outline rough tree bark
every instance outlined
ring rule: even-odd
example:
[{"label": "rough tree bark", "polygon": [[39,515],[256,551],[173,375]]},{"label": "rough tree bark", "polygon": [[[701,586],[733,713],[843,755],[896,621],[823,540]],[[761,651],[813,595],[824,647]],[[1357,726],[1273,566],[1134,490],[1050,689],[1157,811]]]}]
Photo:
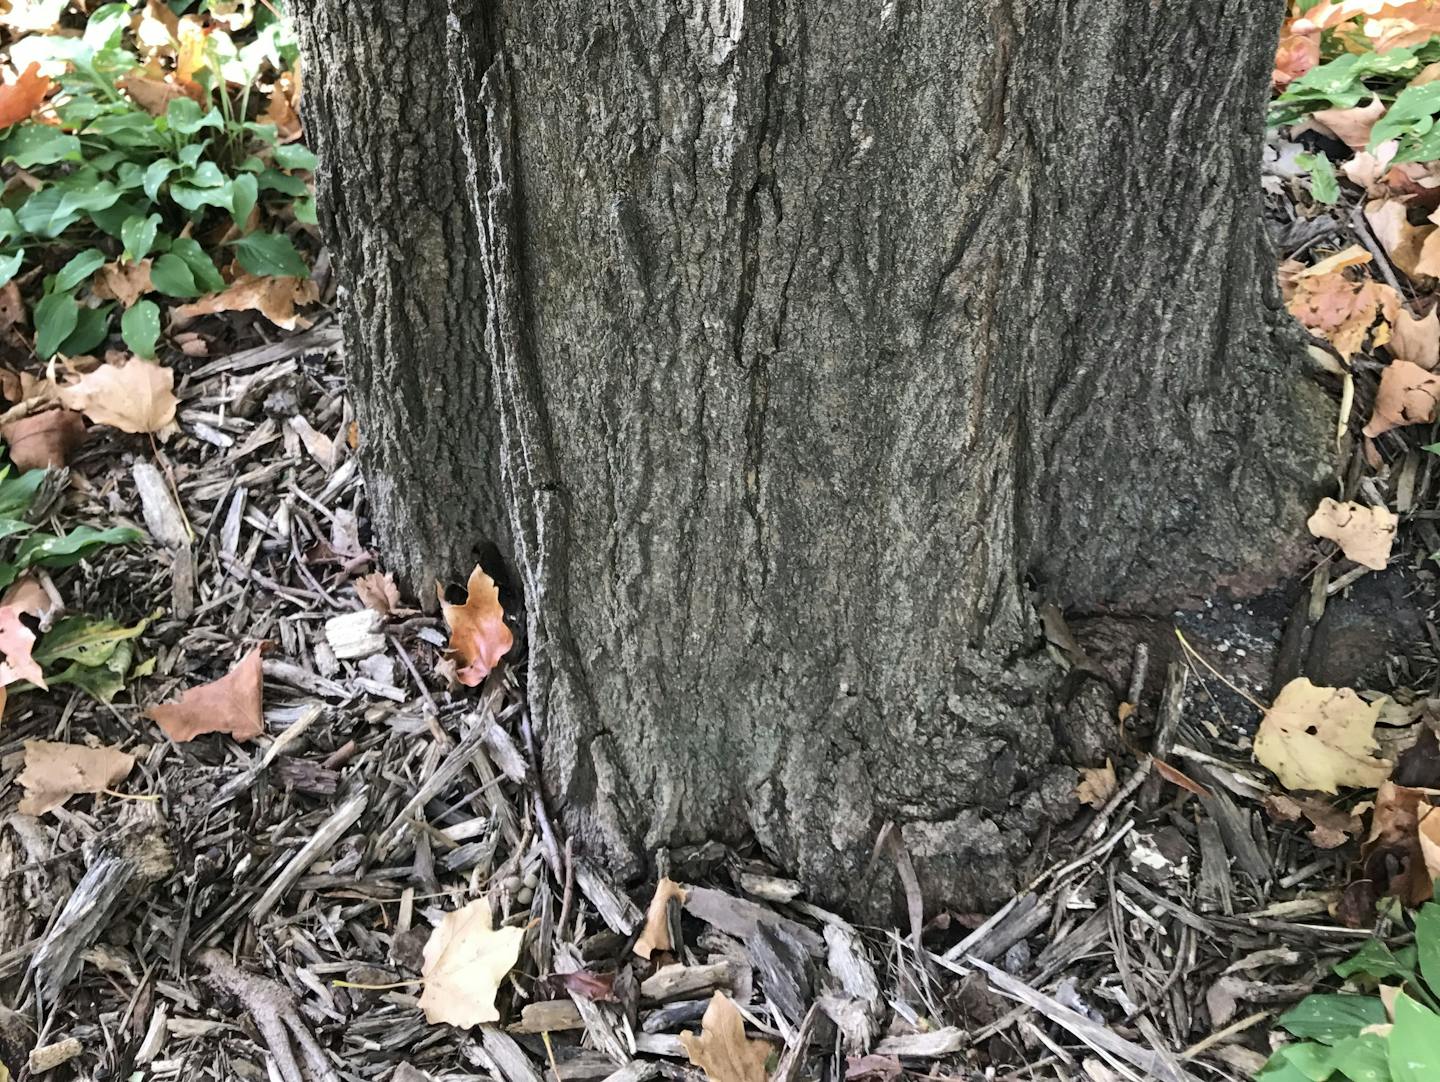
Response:
[{"label": "rough tree bark", "polygon": [[[653,846],[751,834],[823,897],[852,896],[881,825],[894,821],[935,895],[977,905],[1000,898],[1039,826],[1067,810],[1072,782],[1026,591],[1083,611],[1161,612],[1223,588],[1252,592],[1274,583],[1295,563],[1330,421],[1275,331],[1278,303],[1260,226],[1257,175],[1263,104],[1281,3],[1003,0],[613,0],[427,0],[393,11],[347,0],[305,0],[306,117],[324,163],[325,224],[351,298],[346,341],[367,418],[378,507],[392,559],[462,577],[461,546],[496,537],[523,581],[529,628],[529,690],[551,795],[582,842],[625,870],[638,870]],[[433,494],[454,467],[498,452],[510,540],[468,506],[438,507]],[[422,229],[410,209],[414,191],[473,194],[474,216]],[[434,303],[410,314],[383,290],[416,275]],[[385,329],[400,315],[429,345],[410,348]],[[483,358],[468,319],[484,305],[489,323]]]}]

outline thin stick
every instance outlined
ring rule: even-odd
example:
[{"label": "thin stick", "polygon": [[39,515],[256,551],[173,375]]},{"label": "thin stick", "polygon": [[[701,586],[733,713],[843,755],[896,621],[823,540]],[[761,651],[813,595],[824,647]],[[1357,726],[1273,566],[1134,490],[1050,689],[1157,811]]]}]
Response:
[{"label": "thin stick", "polygon": [[1174,628],[1177,638],[1188,655],[1201,664],[1230,690],[1248,702],[1263,713],[1267,711],[1266,707],[1252,696],[1231,682],[1198,653],[1188,642],[1179,628]]}]

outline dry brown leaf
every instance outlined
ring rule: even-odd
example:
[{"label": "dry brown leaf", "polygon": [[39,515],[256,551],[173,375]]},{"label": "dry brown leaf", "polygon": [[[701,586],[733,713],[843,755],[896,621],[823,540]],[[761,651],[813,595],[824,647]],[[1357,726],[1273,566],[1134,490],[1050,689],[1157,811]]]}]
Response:
[{"label": "dry brown leaf", "polygon": [[1430,809],[1424,790],[1398,785],[1387,780],[1378,789],[1373,812],[1371,829],[1361,850],[1363,877],[1375,880],[1388,893],[1413,906],[1429,900],[1433,892],[1432,877],[1428,874],[1418,827],[1421,817],[1429,817]]},{"label": "dry brown leaf", "polygon": [[702,1019],[702,1033],[698,1036],[687,1030],[680,1033],[679,1039],[690,1062],[701,1069],[712,1082],[766,1082],[765,1063],[772,1049],[767,1042],[746,1038],[743,1018],[735,1004],[722,992],[716,991]]},{"label": "dry brown leaf", "polygon": [[1326,496],[1307,522],[1307,527],[1313,536],[1334,541],[1339,545],[1347,558],[1374,570],[1384,570],[1388,562],[1398,526],[1398,517],[1384,507],[1369,507],[1353,502],[1342,503]]},{"label": "dry brown leaf", "polygon": [[31,571],[24,574],[0,596],[0,607],[11,607],[19,614],[34,617],[38,623],[40,632],[48,631],[57,617],[64,612],[64,603],[47,575],[42,582],[41,573]]},{"label": "dry brown leaf", "polygon": [[1329,339],[1341,356],[1347,359],[1363,346],[1367,332],[1378,316],[1390,319],[1400,306],[1400,298],[1393,288],[1369,279],[1354,281],[1335,269],[1319,275],[1314,273],[1323,263],[1296,274],[1294,291],[1286,307],[1302,324]]},{"label": "dry brown leaf", "polygon": [[311,326],[310,321],[296,314],[294,306],[312,303],[318,298],[318,288],[314,280],[288,277],[259,277],[244,273],[223,291],[172,309],[173,326],[179,328],[202,315],[231,311],[258,311],[277,326],[292,330]]},{"label": "dry brown leaf", "polygon": [[80,414],[71,410],[59,409],[31,415],[0,425],[0,437],[6,442],[10,459],[18,470],[67,466],[71,454],[83,441],[86,430]]},{"label": "dry brown leaf", "polygon": [[1377,187],[1385,176],[1390,167],[1390,163],[1398,149],[1398,140],[1389,140],[1378,145],[1373,153],[1368,151],[1361,150],[1339,166],[1340,171],[1353,183],[1369,191]]},{"label": "dry brown leaf", "polygon": [[1433,882],[1440,874],[1440,808],[1425,808],[1417,823],[1417,837],[1421,856],[1429,879]]},{"label": "dry brown leaf", "polygon": [[1374,199],[1366,205],[1365,218],[1393,263],[1409,276],[1415,275],[1425,241],[1435,230],[1434,226],[1415,226],[1409,222],[1407,205],[1397,198]]},{"label": "dry brown leaf", "polygon": [[134,357],[122,366],[106,363],[84,375],[75,383],[59,388],[59,399],[65,407],[82,412],[93,422],[111,426],[127,433],[158,433],[169,427],[174,421],[177,403],[173,390],[173,372],[164,366]]},{"label": "dry brown leaf", "polygon": [[[1421,276],[1440,277],[1440,230],[1434,230],[1427,235],[1421,246],[1418,259],[1410,276],[1415,277]],[[1435,220],[1432,214],[1431,221]]]},{"label": "dry brown leaf", "polygon": [[1390,353],[1397,359],[1404,360],[1432,372],[1440,363],[1440,306],[1421,317],[1413,317],[1403,306],[1396,314],[1390,346]]},{"label": "dry brown leaf", "polygon": [[116,300],[127,308],[132,307],[144,294],[154,290],[150,275],[152,260],[144,259],[137,263],[115,261],[102,265],[91,280],[90,289],[98,298]]},{"label": "dry brown leaf", "polygon": [[1430,422],[1435,419],[1437,404],[1440,399],[1440,377],[1408,361],[1395,360],[1382,371],[1371,418],[1363,430],[1363,434],[1373,438],[1397,427]]},{"label": "dry brown leaf", "polygon": [[1272,73],[1273,84],[1279,90],[1312,69],[1320,60],[1319,34],[1307,35],[1289,33],[1284,35],[1278,45]]},{"label": "dry brown leaf", "polygon": [[466,601],[460,605],[445,603],[443,590],[437,585],[443,616],[451,631],[450,652],[457,664],[456,679],[465,686],[477,687],[513,645],[513,634],[505,622],[497,585],[477,564],[468,580]]},{"label": "dry brown leaf", "polygon": [[176,742],[186,742],[206,733],[227,733],[240,742],[248,741],[263,733],[261,652],[257,646],[242,658],[229,673],[215,681],[187,689],[176,702],[156,705],[146,709],[145,715],[155,721],[170,739]]},{"label": "dry brown leaf", "polygon": [[1263,803],[1274,818],[1281,821],[1292,822],[1304,817],[1313,825],[1308,837],[1318,848],[1329,849],[1336,848],[1359,834],[1363,827],[1360,818],[1315,798],[1298,798],[1280,794],[1269,794]]},{"label": "dry brown leaf", "polygon": [[269,99],[263,119],[275,125],[280,141],[285,144],[303,138],[303,126],[298,110],[299,84],[298,73],[285,72],[280,75]]},{"label": "dry brown leaf", "polygon": [[1386,107],[1377,96],[1369,104],[1347,108],[1320,110],[1310,115],[1313,119],[1327,129],[1353,150],[1364,150],[1368,144],[1372,129],[1385,113]]},{"label": "dry brown leaf", "polygon": [[677,883],[666,877],[659,880],[648,908],[644,927],[633,948],[635,953],[643,958],[650,959],[654,951],[671,951],[675,948],[670,934],[669,903],[672,898],[683,905],[687,892]]},{"label": "dry brown leaf", "polygon": [[1334,794],[1340,786],[1375,787],[1388,778],[1392,763],[1373,756],[1377,746],[1371,734],[1384,704],[1366,704],[1352,689],[1320,687],[1301,677],[1287,683],[1263,718],[1254,739],[1253,753],[1257,761],[1275,774],[1285,788],[1292,790],[1315,790]]},{"label": "dry brown leaf", "polygon": [[1371,47],[1379,54],[1394,48],[1423,44],[1440,31],[1440,7],[1430,0],[1335,0],[1318,4],[1292,23],[1292,29],[1298,33],[1308,33],[1323,29],[1333,29],[1349,23],[1367,38]]},{"label": "dry brown leaf", "polygon": [[0,664],[0,686],[5,686],[23,679],[42,689],[48,688],[42,671],[31,655],[37,636],[20,620],[21,612],[15,605],[0,606],[0,651],[5,659]]},{"label": "dry brown leaf", "polygon": [[0,289],[0,329],[8,329],[13,326],[24,326],[27,322],[27,313],[25,305],[16,282],[12,280]]},{"label": "dry brown leaf", "polygon": [[391,573],[374,572],[355,579],[354,585],[357,595],[365,606],[387,616],[397,612],[404,611],[398,588]]},{"label": "dry brown leaf", "polygon": [[134,757],[114,747],[99,747],[42,741],[25,741],[25,770],[16,780],[28,791],[19,803],[19,812],[28,815],[41,815],[60,806],[71,796],[83,793],[98,793],[111,789],[129,773],[135,762]]},{"label": "dry brown leaf", "polygon": [[54,85],[50,78],[40,75],[40,64],[32,61],[13,83],[0,85],[0,128],[5,128],[28,119],[42,103]]},{"label": "dry brown leaf", "polygon": [[1075,789],[1075,798],[1081,803],[1097,809],[1103,808],[1119,787],[1112,761],[1108,757],[1103,767],[1084,768],[1080,769],[1081,779]]},{"label": "dry brown leaf", "polygon": [[120,78],[115,84],[122,90],[138,105],[147,112],[155,116],[165,115],[171,102],[184,97],[203,104],[205,91],[195,82],[183,83],[175,80],[171,77],[155,77],[131,74]]},{"label": "dry brown leaf", "polygon": [[1360,244],[1354,244],[1322,260],[1298,273],[1297,278],[1318,277],[1349,268],[1370,263],[1374,256]]},{"label": "dry brown leaf", "polygon": [[419,1004],[430,1024],[445,1023],[464,1028],[499,1020],[499,1013],[495,1001],[501,982],[517,962],[525,933],[523,928],[505,926],[493,929],[489,902],[481,898],[445,915],[425,944],[422,972],[424,985]]}]

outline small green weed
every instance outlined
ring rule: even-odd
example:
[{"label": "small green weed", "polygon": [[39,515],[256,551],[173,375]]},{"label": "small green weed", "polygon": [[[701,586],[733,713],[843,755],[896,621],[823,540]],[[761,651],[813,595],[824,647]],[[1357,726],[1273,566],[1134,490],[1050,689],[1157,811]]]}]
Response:
[{"label": "small green weed", "polygon": [[[1258,1082],[1325,1082],[1332,1079],[1354,1082],[1417,1082],[1440,1079],[1440,905],[1428,903],[1415,913],[1415,946],[1393,951],[1380,941],[1369,941],[1355,956],[1333,967],[1337,975],[1373,993],[1311,994],[1279,1018],[1277,1025],[1298,1039],[1276,1051],[1255,1077]],[[1376,989],[1382,985],[1396,990],[1392,1019]]]}]

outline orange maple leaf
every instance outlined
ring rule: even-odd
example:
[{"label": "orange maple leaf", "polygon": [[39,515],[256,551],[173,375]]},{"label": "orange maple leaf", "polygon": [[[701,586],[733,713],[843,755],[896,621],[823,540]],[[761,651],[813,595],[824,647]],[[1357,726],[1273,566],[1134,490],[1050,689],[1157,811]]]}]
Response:
[{"label": "orange maple leaf", "polygon": [[28,119],[44,100],[54,85],[50,78],[40,75],[40,66],[38,62],[31,62],[15,82],[10,84],[0,85],[0,128],[5,128]]},{"label": "orange maple leaf", "polygon": [[468,580],[466,601],[459,606],[444,602],[443,590],[438,587],[443,615],[451,630],[450,649],[453,659],[459,663],[455,678],[464,686],[477,687],[513,645],[513,634],[505,622],[497,585],[477,564]]}]

